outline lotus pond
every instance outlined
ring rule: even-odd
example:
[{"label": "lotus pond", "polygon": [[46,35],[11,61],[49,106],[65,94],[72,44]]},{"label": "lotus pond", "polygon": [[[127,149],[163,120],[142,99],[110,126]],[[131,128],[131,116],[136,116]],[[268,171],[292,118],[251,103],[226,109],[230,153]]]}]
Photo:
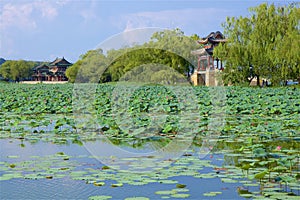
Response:
[{"label": "lotus pond", "polygon": [[[218,199],[300,199],[300,87],[262,88],[230,87],[220,88],[146,85],[138,86],[98,85],[91,102],[87,102],[90,96],[78,98],[73,84],[44,85],[0,84],[0,192],[1,199]],[[92,119],[84,120],[86,115],[92,116]],[[87,84],[80,87],[89,87]]]}]

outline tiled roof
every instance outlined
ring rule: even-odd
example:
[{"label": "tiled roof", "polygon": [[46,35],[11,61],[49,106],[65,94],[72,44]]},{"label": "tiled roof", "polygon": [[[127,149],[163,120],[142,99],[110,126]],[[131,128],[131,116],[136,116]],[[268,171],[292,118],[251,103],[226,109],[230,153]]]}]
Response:
[{"label": "tiled roof", "polygon": [[225,42],[227,41],[224,36],[220,31],[216,31],[218,32],[211,32],[208,36],[203,38],[199,40],[198,39],[198,43],[203,44],[207,44],[208,42],[213,43]]},{"label": "tiled roof", "polygon": [[44,68],[49,68],[46,64],[42,64],[37,66],[33,69],[36,70],[46,67]]},{"label": "tiled roof", "polygon": [[64,57],[62,58],[57,58],[53,61],[50,63],[48,64],[51,65],[55,65],[61,63],[63,63],[65,65],[71,65],[70,61],[69,63]]}]

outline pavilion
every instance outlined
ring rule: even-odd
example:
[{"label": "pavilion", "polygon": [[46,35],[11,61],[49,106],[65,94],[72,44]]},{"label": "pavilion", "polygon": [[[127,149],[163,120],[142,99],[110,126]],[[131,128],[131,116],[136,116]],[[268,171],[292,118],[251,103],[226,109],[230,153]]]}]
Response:
[{"label": "pavilion", "polygon": [[57,58],[53,61],[48,64],[43,64],[36,66],[33,70],[32,80],[35,81],[68,81],[67,77],[66,77],[65,73],[68,67],[72,65],[72,63],[68,62],[64,57],[62,58]]},{"label": "pavilion", "polygon": [[205,85],[207,86],[218,85],[218,82],[215,76],[218,72],[223,70],[223,65],[222,61],[217,58],[213,56],[213,49],[218,45],[227,41],[224,36],[220,31],[216,31],[218,32],[211,32],[208,36],[197,41],[202,47],[202,48],[190,52],[194,55],[198,57],[198,64],[196,69],[194,69],[194,73],[191,76],[191,81],[192,81],[194,85]]}]

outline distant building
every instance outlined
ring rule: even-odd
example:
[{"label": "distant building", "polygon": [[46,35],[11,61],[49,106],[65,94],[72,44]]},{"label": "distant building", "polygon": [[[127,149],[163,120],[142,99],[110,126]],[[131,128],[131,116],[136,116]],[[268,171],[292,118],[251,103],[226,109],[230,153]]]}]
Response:
[{"label": "distant building", "polygon": [[73,64],[69,62],[63,57],[64,58],[57,58],[52,62],[51,62],[48,64],[43,64],[36,66],[33,70],[32,80],[35,81],[68,81],[67,77],[66,77],[65,73],[68,67],[69,67]]},{"label": "distant building", "polygon": [[211,32],[208,36],[197,41],[197,42],[203,46],[203,48],[196,50],[192,51],[191,53],[196,56],[198,57],[198,65],[194,72],[191,76],[191,81],[192,81],[194,85],[203,85],[210,86],[219,85],[218,81],[216,77],[218,73],[222,70],[223,70],[223,63],[217,58],[213,56],[213,49],[220,43],[226,42],[225,38],[221,32],[217,31],[218,32]]}]

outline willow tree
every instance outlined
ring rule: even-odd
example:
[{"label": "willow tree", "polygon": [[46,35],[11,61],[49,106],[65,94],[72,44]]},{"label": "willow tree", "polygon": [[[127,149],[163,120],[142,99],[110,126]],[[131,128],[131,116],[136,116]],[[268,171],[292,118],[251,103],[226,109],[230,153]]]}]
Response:
[{"label": "willow tree", "polygon": [[2,64],[0,69],[0,73],[4,79],[10,79],[16,81],[20,81],[24,79],[29,79],[32,73],[32,70],[34,66],[38,64],[37,62],[21,60],[9,60]]},{"label": "willow tree", "polygon": [[226,61],[226,67],[223,74],[224,82],[236,84],[247,83],[250,77],[256,76],[258,79],[262,77],[270,79],[273,84],[278,84],[288,79],[292,79],[300,77],[300,69],[299,45],[300,41],[299,34],[299,28],[300,12],[298,3],[291,4],[287,6],[277,6],[265,3],[249,9],[250,13],[250,17],[227,17],[226,21],[223,25],[224,29],[224,33],[227,38],[228,42],[217,47],[213,54],[220,59]]},{"label": "willow tree", "polygon": [[199,48],[199,44],[195,41],[200,37],[195,34],[191,36],[186,36],[183,31],[178,28],[172,30],[168,30],[157,32],[152,35],[151,40],[147,45],[147,46],[158,49],[158,51],[163,50],[169,55],[169,66],[178,71],[182,73],[186,73],[190,71],[190,68],[196,66],[196,61],[195,56],[191,54],[191,51]]},{"label": "willow tree", "polygon": [[[96,82],[97,80],[101,82],[118,81],[126,74],[138,67],[141,67],[138,69],[144,69],[145,65],[150,66],[165,66],[175,70],[169,72],[178,74],[174,79],[183,75],[189,74],[196,62],[196,58],[189,52],[198,48],[199,48],[196,40],[200,38],[195,34],[191,36],[185,36],[183,32],[179,29],[175,29],[173,30],[166,30],[154,33],[149,42],[139,45],[108,50],[106,54],[104,55],[101,49],[91,50],[81,56],[79,60],[73,65],[67,69],[66,74],[70,82],[78,81],[83,82]],[[156,74],[155,78],[166,75],[164,71],[160,73]],[[128,78],[129,75],[125,77]]]},{"label": "willow tree", "polygon": [[[107,52],[107,59],[112,63],[110,63],[106,72],[110,75],[112,81],[117,81],[132,70],[137,67],[145,65],[152,66],[156,66],[156,64],[160,64],[160,66],[166,66],[174,69],[177,73],[182,75],[189,74],[195,64],[195,58],[190,52],[198,48],[198,45],[196,41],[197,35],[190,36],[185,36],[183,32],[179,29],[172,30],[166,30],[159,32],[155,32],[152,36],[150,41],[141,45],[136,45],[132,47],[127,47],[116,50],[113,49]],[[156,76],[162,75],[166,72],[162,73],[162,72]]]},{"label": "willow tree", "polygon": [[103,73],[105,69],[107,64],[107,60],[104,54],[103,53],[102,49],[96,49],[94,50],[90,50],[84,54],[80,56],[80,59],[70,67],[66,70],[66,75],[68,78],[70,82],[90,82],[97,83],[99,80],[99,76]]}]

